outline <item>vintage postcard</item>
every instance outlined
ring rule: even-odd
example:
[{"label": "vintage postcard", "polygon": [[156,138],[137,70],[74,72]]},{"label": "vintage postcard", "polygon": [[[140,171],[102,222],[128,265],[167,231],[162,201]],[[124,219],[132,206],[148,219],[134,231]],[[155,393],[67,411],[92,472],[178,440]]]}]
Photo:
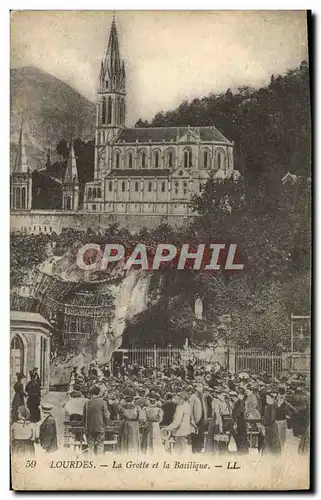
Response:
[{"label": "vintage postcard", "polygon": [[301,11],[42,11],[11,11],[11,49],[10,218],[11,240],[10,330],[10,436],[12,488],[16,490],[305,490],[310,488],[311,220],[311,123],[308,39],[309,12]]}]

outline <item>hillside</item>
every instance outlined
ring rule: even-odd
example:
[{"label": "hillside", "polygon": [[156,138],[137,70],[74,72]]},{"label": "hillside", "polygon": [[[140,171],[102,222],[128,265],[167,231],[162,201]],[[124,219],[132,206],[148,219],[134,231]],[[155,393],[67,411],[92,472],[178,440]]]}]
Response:
[{"label": "hillside", "polygon": [[26,136],[26,146],[31,169],[42,168],[46,158],[46,149],[51,148],[52,152],[55,152],[56,143],[62,138],[70,141],[71,135],[87,140],[94,136],[95,113],[95,105],[65,83],[51,75],[35,67],[30,66],[13,69],[10,71],[11,121],[10,127],[11,137],[11,156],[14,157],[16,144],[18,140],[22,115],[24,119]]},{"label": "hillside", "polygon": [[272,75],[269,84],[264,87],[257,89],[244,86],[233,90],[227,89],[225,93],[217,94],[213,93],[201,98],[197,98],[190,102],[184,101],[175,110],[157,113],[153,119],[149,122],[139,119],[135,126],[151,126],[155,127],[168,126],[186,126],[215,125],[227,138],[235,142],[235,168],[240,171],[246,178],[255,180],[262,175],[278,175],[278,180],[289,171],[297,175],[307,177],[311,177],[311,122],[309,66],[307,61],[302,61],[299,67],[289,69],[282,75]]}]

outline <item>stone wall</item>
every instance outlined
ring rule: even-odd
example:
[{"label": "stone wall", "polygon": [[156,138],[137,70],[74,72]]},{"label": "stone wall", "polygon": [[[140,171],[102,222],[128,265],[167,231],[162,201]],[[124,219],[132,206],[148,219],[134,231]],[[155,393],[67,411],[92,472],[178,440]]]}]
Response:
[{"label": "stone wall", "polygon": [[126,213],[122,214],[91,213],[80,211],[76,212],[70,211],[38,210],[24,211],[11,211],[10,222],[10,231],[24,231],[28,233],[50,233],[55,232],[59,234],[65,228],[72,228],[80,230],[87,230],[88,228],[100,230],[106,229],[112,224],[119,223],[120,227],[126,227],[129,231],[134,233],[145,227],[149,229],[155,228],[160,224],[165,223],[175,228],[187,225],[197,216],[184,216],[171,214],[166,216],[150,214],[130,214]]}]

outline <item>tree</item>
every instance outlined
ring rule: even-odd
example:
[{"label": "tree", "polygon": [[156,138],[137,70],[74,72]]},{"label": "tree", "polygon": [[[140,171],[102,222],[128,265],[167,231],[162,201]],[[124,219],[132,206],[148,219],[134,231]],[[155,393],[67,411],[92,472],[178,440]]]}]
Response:
[{"label": "tree", "polygon": [[56,150],[57,154],[61,157],[61,160],[63,160],[67,159],[69,154],[69,150],[68,143],[63,139],[62,139],[57,143]]}]

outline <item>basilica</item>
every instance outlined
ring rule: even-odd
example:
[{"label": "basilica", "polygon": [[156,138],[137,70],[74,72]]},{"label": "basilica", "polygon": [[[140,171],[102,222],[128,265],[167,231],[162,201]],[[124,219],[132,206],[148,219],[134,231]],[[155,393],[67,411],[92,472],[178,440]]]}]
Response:
[{"label": "basilica", "polygon": [[[215,126],[183,127],[160,127],[130,128],[126,127],[126,75],[125,62],[121,58],[115,18],[113,18],[105,57],[101,62],[98,83],[96,105],[94,172],[93,180],[85,185],[83,197],[79,196],[79,184],[77,162],[72,143],[64,177],[61,182],[62,200],[62,210],[54,212],[55,217],[82,213],[93,216],[100,214],[100,219],[111,217],[128,220],[140,218],[145,223],[149,218],[178,220],[192,215],[191,201],[194,194],[198,194],[210,176],[217,179],[233,178],[238,179],[240,175],[234,168],[233,150],[235,146]],[[29,211],[42,220],[41,210],[34,214],[32,208],[32,179],[26,156],[22,128],[21,130],[18,153],[11,177],[11,209],[15,211]],[[32,230],[33,220],[29,220],[27,230]],[[41,232],[45,221],[39,226]],[[75,222],[69,216],[70,224]]]},{"label": "basilica", "polygon": [[233,143],[223,136],[214,126],[202,127],[172,127],[126,128],[126,78],[125,63],[121,59],[116,24],[113,18],[106,55],[101,64],[97,94],[96,111],[95,152],[94,180],[86,185],[83,210],[116,213],[155,214],[159,215],[174,214],[188,214],[190,210],[190,202],[193,195],[200,192],[211,172],[219,179],[234,176],[233,155]]}]

